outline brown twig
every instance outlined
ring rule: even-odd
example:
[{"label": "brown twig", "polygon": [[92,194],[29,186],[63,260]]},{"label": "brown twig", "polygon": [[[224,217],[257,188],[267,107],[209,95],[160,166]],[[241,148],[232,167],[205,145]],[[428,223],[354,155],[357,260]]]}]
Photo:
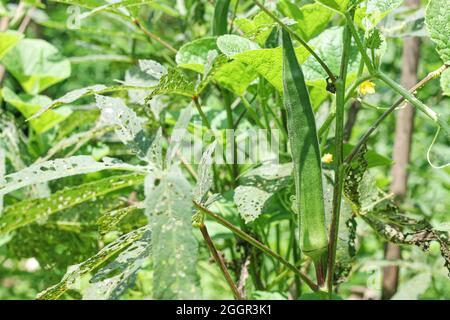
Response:
[{"label": "brown twig", "polygon": [[211,238],[210,237],[206,227],[204,224],[201,224],[199,228],[208,247],[215,260],[219,266],[225,278],[231,289],[236,300],[243,300],[243,298],[232,278],[227,268],[224,260],[221,254],[217,250]]},{"label": "brown twig", "polygon": [[305,274],[281,256],[277,253],[272,250],[268,247],[252,237],[235,226],[220,216],[216,214],[194,201],[193,202],[195,207],[237,235],[237,236],[246,241],[264,253],[274,258],[287,267],[300,277],[313,291],[318,291],[319,287]]},{"label": "brown twig", "polygon": [[135,18],[134,20],[133,18],[133,23],[149,38],[159,43],[169,50],[173,53],[177,53],[177,51],[175,48],[165,41],[158,36],[147,30],[139,20]]}]

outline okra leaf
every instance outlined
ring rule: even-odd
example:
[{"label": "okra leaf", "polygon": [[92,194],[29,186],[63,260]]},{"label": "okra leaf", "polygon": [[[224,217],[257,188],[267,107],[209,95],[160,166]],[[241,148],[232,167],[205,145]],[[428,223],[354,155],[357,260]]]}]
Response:
[{"label": "okra leaf", "polygon": [[126,207],[113,210],[106,212],[101,215],[97,221],[98,226],[100,234],[104,235],[105,234],[115,229],[118,224],[127,216],[139,211],[142,211],[143,206],[137,204],[135,205],[131,205]]},{"label": "okra leaf", "polygon": [[46,41],[38,39],[23,39],[2,58],[2,63],[7,70],[16,78],[27,93],[32,94],[36,94],[57,83],[69,77],[71,73],[71,66],[69,60],[62,57],[58,49]]},{"label": "okra leaf", "polygon": [[357,8],[355,14],[355,22],[365,30],[370,30],[377,26],[387,15],[402,4],[404,0],[368,0],[362,2]]},{"label": "okra leaf", "polygon": [[437,47],[437,51],[445,64],[450,64],[450,30],[449,26],[450,22],[450,10],[447,9],[450,7],[450,0],[430,0],[426,10],[425,20],[427,28],[430,34],[431,39],[436,43]]},{"label": "okra leaf", "polygon": [[182,71],[177,68],[169,68],[167,73],[162,76],[159,82],[156,86],[152,88],[151,93],[147,96],[146,100],[149,101],[154,97],[158,95],[169,94],[175,94],[191,98],[196,94],[195,87],[191,80],[190,82],[183,74]]},{"label": "okra leaf", "polygon": [[9,30],[11,31],[0,32],[0,59],[1,59],[5,56],[7,52],[13,48],[24,36],[21,32],[13,31]]},{"label": "okra leaf", "polygon": [[108,169],[147,172],[149,169],[145,167],[136,166],[124,163],[119,160],[105,157],[101,162],[96,161],[90,156],[74,156],[68,158],[58,159],[34,164],[17,172],[9,174],[4,177],[5,183],[0,186],[0,194],[5,194],[30,185],[46,182],[70,176],[95,172]]},{"label": "okra leaf", "polygon": [[81,278],[99,267],[112,257],[121,252],[144,236],[150,230],[148,226],[145,226],[131,232],[122,236],[118,239],[106,246],[95,255],[83,262],[69,267],[67,272],[59,283],[39,293],[36,299],[43,300],[53,300],[57,299],[69,289],[80,289],[80,284]]},{"label": "okra leaf", "polygon": [[100,180],[61,190],[45,198],[23,200],[5,208],[4,213],[0,218],[0,235],[4,235],[14,230],[61,211],[96,198],[114,191],[126,188],[143,182],[143,176],[138,174],[129,174],[125,175],[114,176]]},{"label": "okra leaf", "polygon": [[145,161],[150,161],[148,153],[153,142],[143,128],[142,123],[142,119],[140,119],[134,111],[126,106],[122,99],[99,95],[96,95],[96,105],[101,111],[100,122],[103,124],[115,126],[118,128],[115,132],[119,139],[137,155],[141,159]]},{"label": "okra leaf", "polygon": [[[8,88],[6,86],[2,91],[3,99],[9,104],[19,110],[25,118],[30,118],[41,110],[48,107],[53,102],[49,97],[41,95],[32,95],[22,94],[18,95]],[[61,108],[56,110],[51,110],[41,117],[32,119],[31,118],[30,125],[39,135],[53,128],[71,115],[72,111],[67,108]]]},{"label": "okra leaf", "polygon": [[148,175],[145,182],[146,206],[145,210],[149,220],[149,225],[152,230],[153,248],[152,256],[154,269],[153,280],[154,298],[159,299],[194,299],[199,297],[196,268],[197,258],[197,241],[192,232],[191,222],[192,212],[192,192],[191,187],[177,166],[173,166],[160,180],[157,186],[153,177]]},{"label": "okra leaf", "polygon": [[213,160],[212,155],[216,147],[217,141],[215,141],[209,145],[204,152],[200,160],[197,171],[198,177],[196,186],[193,192],[193,198],[195,202],[202,204],[206,203],[208,193],[212,186],[213,181],[212,172],[212,168]]},{"label": "okra leaf", "polygon": [[128,288],[133,286],[135,282],[137,274],[143,263],[150,257],[152,245],[151,232],[150,227],[143,227],[147,228],[141,238],[133,242],[112,261],[95,273],[90,280],[90,284],[83,294],[83,299],[93,300],[106,299],[119,299],[122,294],[125,293]]}]

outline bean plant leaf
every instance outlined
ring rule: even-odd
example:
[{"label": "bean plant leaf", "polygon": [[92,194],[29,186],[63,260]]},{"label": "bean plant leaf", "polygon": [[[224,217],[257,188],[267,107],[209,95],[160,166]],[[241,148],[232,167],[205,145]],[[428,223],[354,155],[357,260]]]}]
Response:
[{"label": "bean plant leaf", "polygon": [[8,31],[4,32],[0,32],[0,59],[1,59],[5,56],[7,52],[13,48],[24,36],[22,33],[15,31]]},{"label": "bean plant leaf", "polygon": [[38,294],[37,299],[42,300],[53,300],[57,299],[69,289],[77,289],[81,277],[91,272],[106,262],[110,258],[124,250],[132,244],[142,238],[146,232],[149,232],[149,227],[145,226],[131,232],[122,236],[118,239],[106,246],[95,255],[82,263],[69,267],[67,272],[59,283],[45,290]]},{"label": "bean plant leaf", "polygon": [[71,73],[71,68],[70,63],[67,59],[63,58],[57,48],[44,40],[36,39],[23,39],[2,58],[2,63],[5,67],[20,83],[26,92],[30,94],[36,94],[53,85],[69,77]]},{"label": "bean plant leaf", "polygon": [[160,80],[158,84],[152,90],[150,94],[146,99],[148,101],[154,97],[158,95],[165,94],[175,94],[192,98],[195,94],[195,88],[194,84],[190,81],[183,75],[182,71],[176,68],[169,68],[167,74],[163,75]]},{"label": "bean plant leaf", "polygon": [[261,46],[263,46],[272,32],[272,31],[275,26],[273,19],[264,12],[260,12],[254,16],[252,20],[245,18],[237,18],[235,21],[235,25],[244,32],[245,37],[257,43]]},{"label": "bean plant leaf", "polygon": [[5,208],[4,213],[0,218],[0,235],[6,234],[14,230],[61,211],[96,198],[111,192],[135,185],[143,182],[143,176],[136,174],[127,175],[114,176],[100,180],[61,190],[53,194],[46,198],[38,199],[30,199],[19,202]]},{"label": "bean plant leaf", "polygon": [[435,42],[437,46],[437,50],[440,56],[444,63],[450,64],[450,30],[449,26],[450,22],[450,13],[448,9],[450,6],[450,0],[430,0],[426,10],[425,20],[427,28],[430,34],[431,39]]},{"label": "bean plant leaf", "polygon": [[[252,67],[254,69],[270,83],[281,93],[283,89],[282,84],[282,52],[281,48],[276,48],[272,49],[261,49],[248,51],[235,55],[234,59],[247,65]],[[299,63],[304,63],[310,54],[304,47],[300,47],[295,49],[295,50]]]},{"label": "bean plant leaf", "polygon": [[9,174],[4,177],[5,183],[0,186],[0,194],[5,194],[27,186],[39,183],[51,181],[57,179],[74,175],[90,173],[110,169],[146,172],[148,168],[128,164],[116,159],[106,157],[100,162],[96,161],[90,156],[74,156],[68,158],[58,159],[34,164],[17,172]]},{"label": "bean plant leaf", "polygon": [[237,54],[252,50],[260,49],[259,45],[256,43],[243,37],[235,35],[224,35],[217,38],[217,46],[223,54],[224,53],[228,58],[232,58]]},{"label": "bean plant leaf", "polygon": [[323,31],[324,31],[335,14],[332,10],[318,3],[304,5],[299,7],[287,0],[282,0],[277,3],[278,10],[286,16],[295,20],[297,23],[291,26],[294,30],[298,32],[305,41],[307,41],[317,36]]},{"label": "bean plant leaf", "polygon": [[315,0],[319,3],[329,8],[338,12],[345,12],[346,9],[349,2],[349,0]]},{"label": "bean plant leaf", "polygon": [[[49,97],[40,95],[33,96],[24,94],[18,95],[8,88],[6,87],[2,89],[2,94],[5,101],[20,111],[25,118],[30,118],[42,109],[48,107],[52,101]],[[71,115],[72,111],[67,108],[61,108],[57,110],[51,110],[41,117],[32,119],[30,122],[31,127],[39,134],[43,133],[53,128]]]},{"label": "bean plant leaf", "polygon": [[105,124],[119,127],[115,132],[119,139],[143,160],[149,161],[150,156],[148,153],[151,147],[152,141],[142,127],[142,121],[133,110],[126,106],[122,99],[104,96],[100,95],[96,95],[96,105],[101,111],[100,121]]},{"label": "bean plant leaf", "polygon": [[146,202],[146,212],[148,216],[153,234],[153,249],[152,256],[154,269],[153,280],[154,295],[156,299],[194,299],[198,297],[196,265],[197,261],[197,242],[192,232],[191,224],[192,208],[192,192],[191,187],[177,167],[173,166],[162,178],[157,186],[152,176],[147,176],[145,183]]},{"label": "bean plant leaf", "polygon": [[176,55],[176,61],[179,66],[183,68],[190,69],[199,73],[203,73],[203,69],[208,59],[208,53],[213,50],[219,50],[216,43],[217,37],[205,37],[185,44],[179,49]]}]

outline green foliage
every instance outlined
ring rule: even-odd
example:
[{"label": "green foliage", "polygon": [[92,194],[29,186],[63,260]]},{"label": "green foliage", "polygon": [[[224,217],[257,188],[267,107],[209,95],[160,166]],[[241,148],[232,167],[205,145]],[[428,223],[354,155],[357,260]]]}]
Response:
[{"label": "green foliage", "polygon": [[426,11],[426,20],[427,28],[430,34],[431,39],[437,44],[437,50],[440,56],[444,63],[450,63],[450,51],[449,47],[450,31],[448,27],[450,19],[450,13],[443,8],[448,8],[450,2],[447,0],[440,1],[436,0],[431,0],[428,5]]},{"label": "green foliage", "polygon": [[12,73],[27,93],[32,94],[36,94],[61,81],[69,77],[71,73],[71,68],[70,63],[67,59],[63,58],[57,48],[45,41],[38,39],[23,39],[6,54],[2,59],[2,63],[8,71]]}]

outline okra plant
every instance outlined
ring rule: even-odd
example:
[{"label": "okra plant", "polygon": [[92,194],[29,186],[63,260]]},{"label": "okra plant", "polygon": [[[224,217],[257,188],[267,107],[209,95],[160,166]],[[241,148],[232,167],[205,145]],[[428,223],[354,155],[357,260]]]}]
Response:
[{"label": "okra plant", "polygon": [[[0,298],[47,299],[374,299],[450,299],[450,264],[448,168],[450,69],[450,0],[278,0],[274,1],[252,0],[68,0],[26,1],[0,1],[0,245]],[[389,284],[387,267],[400,269],[400,278]],[[402,254],[395,259],[388,252],[394,243]],[[395,122],[405,111],[417,116]],[[404,193],[391,187],[400,180]]]}]

